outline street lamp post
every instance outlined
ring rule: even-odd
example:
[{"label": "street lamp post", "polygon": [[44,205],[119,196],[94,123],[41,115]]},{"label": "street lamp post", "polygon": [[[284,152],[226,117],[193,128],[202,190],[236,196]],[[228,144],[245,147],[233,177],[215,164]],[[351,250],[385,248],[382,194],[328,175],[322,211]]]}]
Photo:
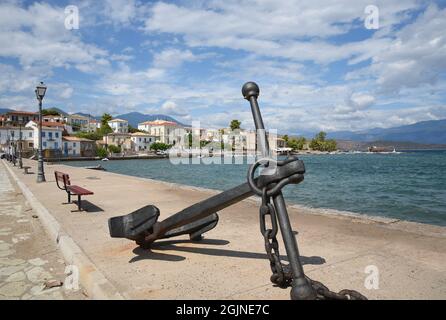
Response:
[{"label": "street lamp post", "polygon": [[47,88],[43,82],[39,82],[41,83],[36,87],[35,94],[36,92],[36,97],[39,103],[39,122],[38,133],[39,137],[38,156],[37,181],[38,183],[46,181],[44,173],[44,169],[42,151],[42,101],[45,95],[46,90]]},{"label": "street lamp post", "polygon": [[21,129],[22,125],[20,122],[19,127],[19,168],[21,169],[23,168],[22,153],[22,131]]},{"label": "street lamp post", "polygon": [[15,161],[15,143],[14,139],[15,135],[15,132],[14,127],[11,135],[12,139],[11,145],[10,149],[11,147],[11,161],[15,167],[16,164]]}]

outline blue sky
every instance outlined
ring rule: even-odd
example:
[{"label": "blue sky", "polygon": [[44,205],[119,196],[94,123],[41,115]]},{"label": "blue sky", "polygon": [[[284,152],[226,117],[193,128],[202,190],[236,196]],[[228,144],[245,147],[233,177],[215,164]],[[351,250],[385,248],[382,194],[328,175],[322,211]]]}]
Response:
[{"label": "blue sky", "polygon": [[[168,114],[183,122],[200,121],[203,126],[222,127],[235,118],[242,120],[242,127],[252,128],[252,121],[248,103],[242,99],[240,89],[245,81],[256,81],[261,87],[260,102],[266,125],[279,131],[296,134],[321,130],[357,130],[375,127],[390,127],[426,120],[446,118],[446,1],[389,0],[385,1],[356,0],[336,1],[285,1],[281,0],[255,1],[129,1],[119,0],[97,1],[3,1],[0,7],[0,107],[27,110],[36,109],[36,103],[33,90],[38,81],[43,80],[49,85],[44,105],[58,107],[70,112],[103,113],[121,114],[133,111]],[[66,30],[64,22],[67,15],[64,11],[67,5],[75,5],[79,11],[79,30]],[[374,4],[379,10],[379,29],[366,29],[364,22],[367,16],[364,8]]]}]

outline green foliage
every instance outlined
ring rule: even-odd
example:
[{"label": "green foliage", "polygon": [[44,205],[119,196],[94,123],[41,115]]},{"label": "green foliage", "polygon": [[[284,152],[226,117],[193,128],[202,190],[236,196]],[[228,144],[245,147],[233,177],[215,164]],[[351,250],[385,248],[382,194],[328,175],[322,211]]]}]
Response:
[{"label": "green foliage", "polygon": [[60,116],[60,113],[56,110],[53,108],[49,108],[47,109],[43,109],[42,111],[42,115],[45,116],[51,115],[56,116]]},{"label": "green foliage", "polygon": [[322,131],[320,131],[311,142],[310,144],[310,148],[314,150],[323,151],[334,151],[337,149],[337,145],[335,140],[333,139],[326,140],[326,133]]},{"label": "green foliage", "polygon": [[76,132],[76,137],[88,139],[93,140],[101,140],[103,139],[103,135],[101,133],[97,132],[78,132],[77,134]]},{"label": "green foliage", "polygon": [[240,129],[241,123],[240,121],[235,119],[236,120],[232,120],[230,124],[231,131],[232,130]]},{"label": "green foliage", "polygon": [[288,135],[283,135],[282,138],[287,144],[289,139]]},{"label": "green foliage", "polygon": [[171,145],[160,142],[155,142],[150,145],[150,149],[156,151],[160,150],[163,151],[168,150],[171,146]]},{"label": "green foliage", "polygon": [[101,124],[101,128],[99,129],[99,133],[104,136],[105,135],[106,135],[113,132],[113,131],[109,125],[107,124],[109,123],[104,123],[106,124]]},{"label": "green foliage", "polygon": [[120,146],[112,145],[108,145],[108,151],[111,153],[121,153],[121,148]]},{"label": "green foliage", "polygon": [[96,155],[101,158],[103,158],[107,157],[107,150],[105,148],[101,147],[100,147],[96,149]]},{"label": "green foliage", "polygon": [[128,132],[130,133],[143,132],[145,132],[134,127],[129,124],[128,127]]},{"label": "green foliage", "polygon": [[111,119],[112,121],[112,116],[110,114],[106,113],[104,113],[101,118],[101,125],[107,124]]},{"label": "green foliage", "polygon": [[304,137],[300,137],[298,138],[293,138],[285,140],[286,142],[287,140],[287,146],[293,149],[294,150],[302,150],[305,144],[306,144],[306,140]]}]

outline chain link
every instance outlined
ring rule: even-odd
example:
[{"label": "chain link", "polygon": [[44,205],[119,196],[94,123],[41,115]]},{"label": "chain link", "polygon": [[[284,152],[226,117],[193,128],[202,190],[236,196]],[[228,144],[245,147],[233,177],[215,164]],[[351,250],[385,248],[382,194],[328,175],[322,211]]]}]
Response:
[{"label": "chain link", "polygon": [[[289,265],[285,265],[281,262],[277,238],[278,228],[275,208],[267,194],[267,189],[265,186],[262,191],[262,203],[259,210],[260,216],[260,230],[264,238],[265,246],[265,250],[269,260],[272,273],[271,282],[282,288],[286,288],[292,285],[293,275],[290,269]],[[317,294],[317,300],[366,300],[367,298],[355,290],[344,289],[337,293],[329,290],[325,285],[320,282],[313,280],[306,276],[307,281],[309,282]],[[267,226],[266,221],[269,216],[270,228]]]}]

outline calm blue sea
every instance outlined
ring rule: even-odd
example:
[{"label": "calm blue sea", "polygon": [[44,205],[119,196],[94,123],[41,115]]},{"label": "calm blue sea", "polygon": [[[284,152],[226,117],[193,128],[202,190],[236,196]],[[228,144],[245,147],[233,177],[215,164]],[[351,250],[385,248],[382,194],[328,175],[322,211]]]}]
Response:
[{"label": "calm blue sea", "polygon": [[[346,154],[324,155],[304,155],[300,157],[305,163],[306,169],[305,180],[299,185],[287,186],[284,191],[287,201],[314,208],[327,208],[353,212],[367,215],[382,216],[438,225],[446,226],[446,151],[410,151],[399,154]],[[160,160],[126,160],[102,162],[67,162],[66,164],[76,166],[91,166],[99,163],[109,171],[129,175],[155,179],[194,186],[223,190],[244,182],[246,178],[248,164],[200,165],[173,165],[168,159]]]}]

